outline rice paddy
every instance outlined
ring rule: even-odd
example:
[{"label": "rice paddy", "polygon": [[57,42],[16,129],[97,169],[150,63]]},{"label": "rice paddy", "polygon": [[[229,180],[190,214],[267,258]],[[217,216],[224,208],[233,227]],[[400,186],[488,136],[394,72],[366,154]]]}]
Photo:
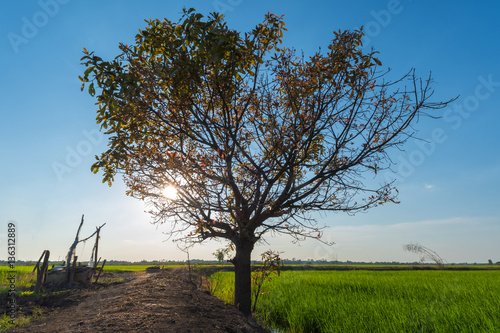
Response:
[{"label": "rice paddy", "polygon": [[[260,295],[255,315],[258,320],[278,332],[482,332],[500,332],[500,271],[436,271],[286,271],[264,286],[264,292]],[[215,294],[227,302],[232,302],[234,290],[234,273],[220,272],[211,277],[220,280],[220,286]]]},{"label": "rice paddy", "polygon": [[[391,271],[381,271],[349,270],[351,271],[283,271],[280,277],[274,276],[270,283],[265,283],[254,315],[259,322],[276,332],[500,332],[500,270],[482,271],[421,270]],[[229,303],[234,299],[234,272],[220,272],[212,275],[212,280],[218,280],[215,295]],[[27,289],[36,281],[32,266],[17,266],[16,270],[16,289]],[[151,265],[105,265],[105,271],[142,271]],[[8,290],[7,278],[12,272],[5,266],[0,266],[0,293]]]}]

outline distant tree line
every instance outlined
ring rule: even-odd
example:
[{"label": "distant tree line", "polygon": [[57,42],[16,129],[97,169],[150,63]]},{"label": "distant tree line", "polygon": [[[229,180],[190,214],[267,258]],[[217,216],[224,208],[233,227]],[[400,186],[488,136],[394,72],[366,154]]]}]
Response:
[{"label": "distant tree line", "polygon": [[[291,259],[283,259],[283,264],[288,265],[312,265],[310,264],[319,265],[429,265],[418,261],[413,262],[381,261],[372,262],[360,261],[318,260],[312,259],[299,259],[293,258]],[[180,265],[188,263],[184,260],[144,260],[138,261],[112,260],[106,261],[106,265]],[[463,263],[451,263],[448,265],[500,265],[500,260],[494,263],[491,259],[484,263],[476,263],[478,262],[470,263],[465,262]],[[191,263],[202,264],[219,264],[218,260],[191,259]],[[36,264],[36,260],[28,260],[26,261],[20,260],[16,262],[16,266],[31,266]],[[57,266],[62,264],[62,260],[58,261],[50,261],[49,265]],[[4,260],[0,260],[0,266],[7,266],[8,262]],[[260,260],[253,260],[252,264],[259,264]],[[225,261],[221,263],[229,263]]]}]

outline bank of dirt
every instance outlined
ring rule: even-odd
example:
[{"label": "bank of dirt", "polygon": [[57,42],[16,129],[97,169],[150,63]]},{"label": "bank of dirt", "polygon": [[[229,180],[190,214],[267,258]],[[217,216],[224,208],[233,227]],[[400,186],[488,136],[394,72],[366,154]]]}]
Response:
[{"label": "bank of dirt", "polygon": [[184,269],[168,269],[155,273],[113,273],[120,276],[120,283],[102,284],[88,288],[52,293],[47,296],[32,300],[19,298],[18,311],[28,314],[33,312],[42,314],[37,319],[25,325],[12,328],[7,332],[157,332],[267,332],[262,327],[243,315],[234,306],[229,305],[189,283]]}]

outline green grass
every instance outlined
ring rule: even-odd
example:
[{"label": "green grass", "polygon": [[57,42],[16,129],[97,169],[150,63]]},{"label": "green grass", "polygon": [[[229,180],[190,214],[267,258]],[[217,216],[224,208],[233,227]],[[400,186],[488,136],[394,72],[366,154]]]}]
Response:
[{"label": "green grass", "polygon": [[[17,297],[24,295],[31,292],[24,290],[26,289],[36,282],[36,274],[32,273],[34,266],[17,266],[12,269],[7,266],[0,266],[0,293],[7,293],[10,288],[10,278],[13,274],[15,277],[15,283]],[[2,331],[12,327],[24,324],[30,321],[30,319],[23,316],[16,316],[14,323],[11,323],[11,317],[5,314],[3,307],[0,311],[0,331]]]},{"label": "green grass", "polygon": [[[256,316],[259,320],[276,329],[294,332],[500,332],[500,271],[361,271],[284,271],[280,277],[274,277],[271,284],[265,283],[263,293],[259,298]],[[220,279],[216,295],[230,303],[234,296],[234,272],[221,272],[213,275],[213,279]],[[35,274],[31,272],[34,266],[19,266],[15,268],[18,294],[25,292],[36,280]],[[143,271],[152,265],[106,265],[104,271]],[[8,276],[13,272],[6,266],[0,266],[0,292],[6,292],[8,288]],[[0,327],[5,328],[7,324],[7,317],[0,317]]]},{"label": "green grass", "polygon": [[32,284],[36,282],[36,273],[32,273],[34,266],[18,266],[11,270],[8,266],[0,266],[0,293],[7,292],[9,288],[9,277],[15,274],[15,285],[17,289],[29,288]]},{"label": "green grass", "polygon": [[11,328],[15,326],[21,326],[29,322],[30,322],[31,319],[26,317],[21,316],[17,317],[16,318],[12,324],[11,320],[10,316],[9,316],[5,314],[1,314],[0,317],[0,332]]},{"label": "green grass", "polygon": [[105,265],[104,267],[104,271],[107,272],[126,271],[133,271],[135,272],[140,271],[144,271],[147,267],[151,267],[151,265]]},{"label": "green grass", "polygon": [[[500,332],[500,271],[299,271],[286,271],[270,283],[264,285],[264,293],[260,296],[256,315],[259,320],[276,329],[294,332]],[[221,286],[215,294],[229,303],[233,298],[234,273],[222,272],[212,276],[221,280]]]}]

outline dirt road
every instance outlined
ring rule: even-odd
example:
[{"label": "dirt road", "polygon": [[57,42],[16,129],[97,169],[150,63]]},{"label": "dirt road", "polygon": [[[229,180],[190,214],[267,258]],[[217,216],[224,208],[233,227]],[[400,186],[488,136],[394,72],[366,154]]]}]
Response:
[{"label": "dirt road", "polygon": [[53,296],[46,299],[38,300],[38,304],[47,315],[43,315],[37,320],[24,326],[11,329],[6,332],[173,332],[267,332],[252,320],[245,317],[235,308],[201,290],[197,290],[185,280],[179,272],[173,271],[165,271],[149,274],[144,272],[126,275],[123,283],[116,284],[96,289],[76,291],[69,296],[61,297]]}]

